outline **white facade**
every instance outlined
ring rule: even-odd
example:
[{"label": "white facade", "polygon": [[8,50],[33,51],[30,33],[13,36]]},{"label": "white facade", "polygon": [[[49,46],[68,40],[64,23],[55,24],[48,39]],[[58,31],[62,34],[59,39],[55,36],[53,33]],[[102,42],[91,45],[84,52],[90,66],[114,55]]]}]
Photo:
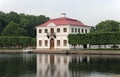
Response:
[{"label": "white facade", "polygon": [[[74,47],[70,45],[69,46],[68,39],[68,35],[70,34],[85,33],[89,33],[90,31],[90,27],[86,26],[78,26],[67,24],[60,25],[56,25],[56,23],[52,22],[49,23],[45,26],[40,26],[36,27],[37,33],[37,49],[69,49]],[[81,45],[79,45],[75,47],[79,48],[77,47],[82,47]],[[55,36],[55,37],[53,36],[54,34]],[[47,37],[48,36],[50,37]]]}]

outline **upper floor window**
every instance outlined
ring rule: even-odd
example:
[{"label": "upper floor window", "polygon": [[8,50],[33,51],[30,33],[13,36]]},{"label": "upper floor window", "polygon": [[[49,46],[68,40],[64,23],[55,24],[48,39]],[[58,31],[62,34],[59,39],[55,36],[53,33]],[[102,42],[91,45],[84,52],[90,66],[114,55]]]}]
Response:
[{"label": "upper floor window", "polygon": [[77,28],[75,28],[75,32],[77,32]]},{"label": "upper floor window", "polygon": [[42,33],[42,29],[39,29],[39,33]]},{"label": "upper floor window", "polygon": [[57,32],[59,33],[60,32],[60,28],[57,28]]},{"label": "upper floor window", "polygon": [[74,28],[71,28],[71,31],[74,32]]},{"label": "upper floor window", "polygon": [[51,33],[53,36],[54,32],[54,28],[51,28]]},{"label": "upper floor window", "polygon": [[80,33],[80,29],[78,29],[78,33]]},{"label": "upper floor window", "polygon": [[63,32],[67,32],[67,28],[63,28]]},{"label": "upper floor window", "polygon": [[87,33],[87,29],[85,29],[85,33]]},{"label": "upper floor window", "polygon": [[45,29],[45,33],[49,32],[47,31],[49,30]]},{"label": "upper floor window", "polygon": [[84,33],[84,29],[82,29],[82,33]]}]

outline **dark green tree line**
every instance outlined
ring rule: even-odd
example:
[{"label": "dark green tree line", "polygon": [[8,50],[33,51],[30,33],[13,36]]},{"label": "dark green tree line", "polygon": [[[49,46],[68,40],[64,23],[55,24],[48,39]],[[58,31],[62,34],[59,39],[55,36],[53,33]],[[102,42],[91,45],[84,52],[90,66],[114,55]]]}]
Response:
[{"label": "dark green tree line", "polygon": [[[12,25],[13,25],[13,22],[18,26],[20,30],[18,31],[21,31],[22,34],[19,35],[19,33],[17,34],[16,30],[14,31],[18,36],[22,35],[20,36],[26,36],[35,37],[36,36],[36,32],[35,27],[48,21],[49,19],[50,18],[43,15],[36,16],[32,15],[26,15],[23,13],[19,14],[15,12],[6,13],[2,12],[0,12],[0,35],[2,35],[3,34],[5,35],[3,36],[12,35],[13,37],[14,33],[9,34],[11,33],[9,33],[10,31],[13,32],[11,29],[12,28],[8,28],[6,31],[6,29],[7,26]],[[7,33],[6,33],[4,34],[4,30]],[[7,32],[7,31],[8,29],[8,32]],[[11,23],[12,21],[12,24]]]}]

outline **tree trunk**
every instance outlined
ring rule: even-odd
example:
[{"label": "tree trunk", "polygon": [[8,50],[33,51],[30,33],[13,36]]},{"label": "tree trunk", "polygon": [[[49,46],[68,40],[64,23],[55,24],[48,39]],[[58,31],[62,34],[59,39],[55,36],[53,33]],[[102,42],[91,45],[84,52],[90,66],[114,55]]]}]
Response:
[{"label": "tree trunk", "polygon": [[74,50],[76,50],[76,45],[74,43]]},{"label": "tree trunk", "polygon": [[114,44],[113,48],[116,49],[116,45]]},{"label": "tree trunk", "polygon": [[106,48],[106,43],[104,46],[105,50]]},{"label": "tree trunk", "polygon": [[98,45],[98,49],[101,49],[101,45]]}]

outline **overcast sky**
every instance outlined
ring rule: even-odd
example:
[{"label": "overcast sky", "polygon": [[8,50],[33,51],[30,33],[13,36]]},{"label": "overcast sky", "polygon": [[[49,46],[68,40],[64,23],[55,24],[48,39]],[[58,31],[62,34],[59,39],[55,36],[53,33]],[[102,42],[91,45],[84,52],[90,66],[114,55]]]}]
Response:
[{"label": "overcast sky", "polygon": [[85,24],[88,25],[93,26],[97,24],[101,21],[109,19],[112,20],[120,21],[120,0],[0,0],[0,11],[2,11],[6,13],[11,12],[9,11],[14,11],[18,13],[22,13],[34,15],[43,15],[47,16],[51,18],[56,18],[62,16],[59,14],[63,13],[66,13],[66,17],[73,18],[81,21]]}]

